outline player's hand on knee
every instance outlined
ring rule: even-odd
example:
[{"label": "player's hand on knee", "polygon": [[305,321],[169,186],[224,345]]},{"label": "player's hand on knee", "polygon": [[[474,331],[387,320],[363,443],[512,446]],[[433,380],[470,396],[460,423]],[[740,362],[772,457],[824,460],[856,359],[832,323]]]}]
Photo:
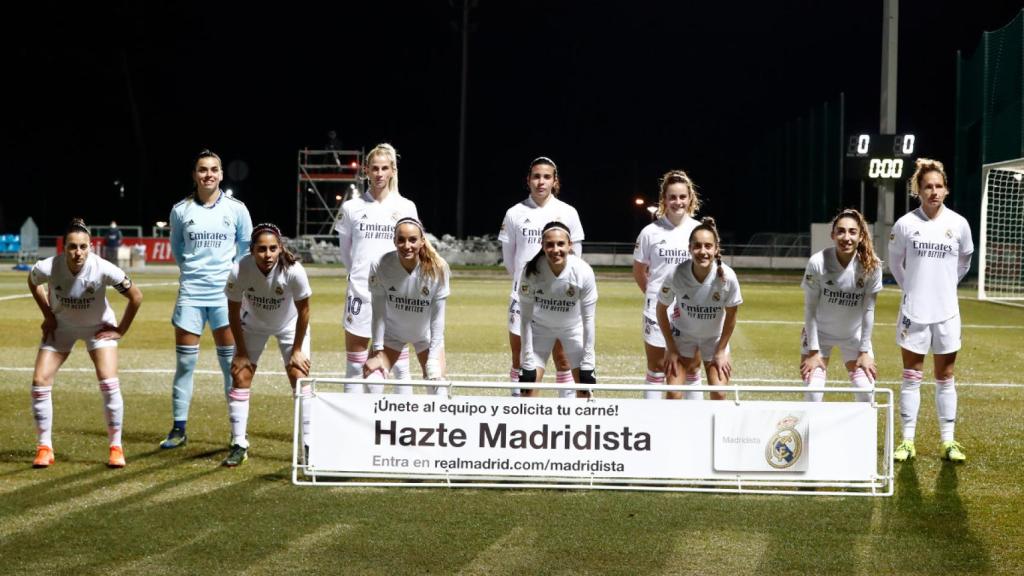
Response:
[{"label": "player's hand on knee", "polygon": [[289,363],[289,367],[299,372],[303,376],[308,376],[311,367],[311,363],[310,361],[301,350],[295,350],[292,354]]}]

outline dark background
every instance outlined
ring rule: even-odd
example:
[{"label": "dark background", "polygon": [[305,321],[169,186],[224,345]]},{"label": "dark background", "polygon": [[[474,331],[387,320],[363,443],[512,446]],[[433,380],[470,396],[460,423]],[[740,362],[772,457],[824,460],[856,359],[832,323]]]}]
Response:
[{"label": "dark background", "polygon": [[[91,223],[151,224],[167,218],[171,205],[190,191],[192,159],[201,148],[211,147],[228,163],[243,160],[249,167],[246,179],[225,180],[258,221],[273,220],[294,232],[297,150],[324,146],[328,129],[336,129],[346,147],[367,148],[386,140],[399,149],[401,192],[415,201],[429,230],[454,233],[457,173],[461,4],[441,0],[415,2],[252,3],[124,2],[67,5],[45,1],[6,10],[0,26],[4,84],[2,138],[4,175],[0,214],[0,232],[15,232],[32,215],[44,235],[60,233],[70,216],[82,215]],[[505,209],[526,195],[525,176],[530,159],[547,154],[559,163],[564,199],[578,208],[589,240],[632,241],[644,219],[630,201],[637,194],[655,198],[657,177],[670,168],[686,168],[706,196],[705,208],[734,239],[785,228],[785,222],[766,221],[757,206],[773,201],[748,160],[763,135],[844,91],[847,132],[878,132],[883,2],[552,2],[481,0],[473,11],[470,59],[466,233],[496,233]],[[918,153],[952,162],[957,50],[973,53],[983,31],[1003,27],[1022,7],[1021,1],[947,2],[904,0],[900,6],[898,131],[918,134]],[[125,182],[123,198],[113,181]]]}]

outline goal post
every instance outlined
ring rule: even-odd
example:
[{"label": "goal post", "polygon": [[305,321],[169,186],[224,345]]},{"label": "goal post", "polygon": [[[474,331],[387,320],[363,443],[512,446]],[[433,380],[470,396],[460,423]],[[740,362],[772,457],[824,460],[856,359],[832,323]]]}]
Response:
[{"label": "goal post", "polygon": [[978,298],[982,300],[1024,307],[1024,181],[1024,158],[1015,160],[983,165],[982,174],[982,193],[980,217]]}]

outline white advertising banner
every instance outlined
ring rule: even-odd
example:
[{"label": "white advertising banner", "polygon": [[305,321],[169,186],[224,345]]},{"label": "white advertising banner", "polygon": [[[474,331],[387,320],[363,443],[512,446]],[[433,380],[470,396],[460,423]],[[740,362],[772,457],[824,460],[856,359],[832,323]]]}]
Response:
[{"label": "white advertising banner", "polygon": [[407,396],[318,392],[314,402],[309,463],[310,472],[461,477],[634,478],[665,479],[725,478],[871,481],[877,474],[879,423],[875,408],[868,403],[846,402],[813,403],[769,401],[656,401],[637,399],[518,398],[489,396]]}]

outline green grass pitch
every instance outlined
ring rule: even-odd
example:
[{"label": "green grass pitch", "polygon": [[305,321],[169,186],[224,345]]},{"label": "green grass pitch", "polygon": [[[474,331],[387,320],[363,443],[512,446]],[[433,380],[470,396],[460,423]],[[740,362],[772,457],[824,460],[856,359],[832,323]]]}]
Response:
[{"label": "green grass pitch", "polygon": [[[120,350],[127,468],[107,470],[102,407],[91,365],[81,343],[58,376],[54,391],[56,464],[45,471],[30,468],[35,443],[29,389],[41,318],[26,290],[24,274],[3,272],[0,283],[0,574],[284,574],[296,572],[354,574],[964,574],[1024,574],[1024,468],[1020,416],[1024,408],[1024,310],[976,302],[968,291],[961,292],[964,344],[958,361],[959,415],[957,438],[967,447],[969,462],[957,467],[940,462],[932,384],[923,386],[917,461],[898,466],[894,498],[769,496],[585,491],[294,487],[290,482],[292,413],[288,387],[272,351],[266,352],[265,369],[279,373],[256,375],[250,420],[251,459],[236,470],[218,466],[227,449],[228,423],[211,339],[204,337],[186,448],[161,453],[156,446],[170,425],[170,383],[174,357],[170,316],[176,289],[174,276],[152,272],[134,277],[146,296],[141,312]],[[796,284],[743,282],[744,300],[732,346],[737,383],[797,383],[802,296]],[[454,279],[448,308],[447,347],[450,373],[457,379],[502,380],[509,366],[505,328],[508,282],[498,274],[461,274]],[[644,367],[638,320],[642,295],[626,275],[599,271],[598,368],[603,381],[640,382]],[[344,283],[337,275],[313,277],[313,361],[317,375],[344,371],[341,319]],[[875,342],[881,382],[895,389],[901,368],[893,336],[899,292],[888,286],[880,297]],[[829,383],[844,384],[846,375],[834,365]],[[124,299],[108,292],[119,311]]]}]

